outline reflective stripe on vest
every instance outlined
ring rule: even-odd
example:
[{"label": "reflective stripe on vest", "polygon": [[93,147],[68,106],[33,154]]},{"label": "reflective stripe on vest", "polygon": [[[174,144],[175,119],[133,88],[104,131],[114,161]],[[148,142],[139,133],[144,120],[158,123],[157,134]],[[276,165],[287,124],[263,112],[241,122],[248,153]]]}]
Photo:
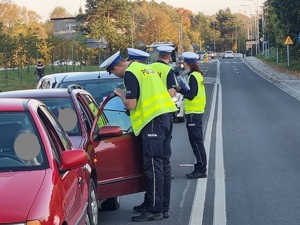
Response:
[{"label": "reflective stripe on vest", "polygon": [[143,127],[148,123],[154,118],[162,114],[177,111],[176,107],[166,88],[158,75],[155,70],[151,67],[147,65],[140,63],[136,62],[132,62],[126,70],[132,72],[136,77],[138,81],[140,89],[140,95],[135,109],[130,111],[130,117],[132,122],[132,126],[135,136],[139,135]]},{"label": "reflective stripe on vest", "polygon": [[198,86],[198,92],[196,96],[195,96],[193,100],[190,100],[186,98],[184,98],[184,104],[185,114],[198,113],[204,113],[206,104],[206,95],[205,90],[204,81],[203,77],[200,72],[192,72],[194,73],[190,74],[187,80],[189,82],[191,76],[193,76],[196,78]]}]

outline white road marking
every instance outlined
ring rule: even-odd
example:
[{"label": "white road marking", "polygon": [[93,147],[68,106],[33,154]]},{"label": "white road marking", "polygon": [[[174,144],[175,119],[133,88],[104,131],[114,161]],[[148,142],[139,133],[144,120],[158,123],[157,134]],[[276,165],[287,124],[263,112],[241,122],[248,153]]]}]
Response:
[{"label": "white road marking", "polygon": [[[205,134],[204,144],[206,149],[207,155],[207,159],[209,159],[210,152],[213,123],[217,103],[216,98],[218,92],[218,103],[216,134],[216,149],[215,178],[214,214],[213,219],[213,225],[225,225],[227,220],[226,213],[225,183],[225,174],[224,170],[223,149],[222,126],[222,91],[220,81],[220,63],[218,60],[217,65],[217,71],[216,82],[214,86],[212,100],[211,109]],[[205,198],[207,186],[207,179],[198,179],[197,182],[194,200],[190,217],[189,225],[201,225],[203,220]]]},{"label": "white road marking", "polygon": [[178,167],[194,167],[194,164],[179,164]]},{"label": "white road marking", "polygon": [[220,84],[218,99],[218,111],[217,115],[216,136],[216,145],[215,168],[215,188],[214,205],[213,224],[216,225],[224,225],[227,223],[226,210],[225,186],[225,176],[224,167],[223,148],[222,125],[222,88],[221,84]]},{"label": "white road marking", "polygon": [[[207,179],[203,178],[201,178],[197,180],[196,190],[191,213],[190,218],[189,225],[198,225],[202,224],[203,219],[204,207],[205,199],[207,184]],[[211,141],[213,122],[215,111],[216,106],[216,102],[217,84],[214,85],[212,100],[211,107],[212,107],[209,115],[207,127],[205,134],[204,143],[207,155],[207,159],[209,159]],[[219,69],[219,65],[218,63],[218,67]]]}]

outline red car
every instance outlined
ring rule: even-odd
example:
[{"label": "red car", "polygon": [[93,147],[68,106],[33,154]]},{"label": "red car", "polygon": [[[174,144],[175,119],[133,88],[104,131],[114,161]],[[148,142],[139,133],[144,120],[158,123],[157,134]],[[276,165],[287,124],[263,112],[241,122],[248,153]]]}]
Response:
[{"label": "red car", "polygon": [[[44,102],[58,119],[70,137],[76,148],[82,148],[86,151],[91,162],[91,179],[97,191],[96,193],[91,192],[89,206],[90,218],[92,218],[92,224],[97,224],[98,216],[98,205],[104,210],[114,210],[119,208],[119,196],[145,191],[146,187],[146,178],[143,166],[143,154],[141,141],[139,137],[135,137],[132,130],[130,118],[127,113],[121,100],[119,97],[109,97],[103,102],[99,113],[99,105],[92,95],[88,92],[82,89],[77,85],[71,85],[67,88],[39,89],[24,90],[4,92],[0,93],[0,98],[34,98]],[[94,119],[96,126],[96,131],[94,136],[90,137],[92,126]],[[95,119],[97,113],[99,114],[100,119]],[[96,135],[98,140],[93,140]],[[99,204],[94,200],[97,199]]]},{"label": "red car", "polygon": [[85,169],[88,165],[87,155],[83,149],[75,149],[72,144],[67,134],[57,120],[43,103],[37,100],[31,99],[5,99],[0,99],[0,210],[0,224],[40,225],[89,224],[88,203],[89,196],[88,189],[90,173],[88,169]]}]

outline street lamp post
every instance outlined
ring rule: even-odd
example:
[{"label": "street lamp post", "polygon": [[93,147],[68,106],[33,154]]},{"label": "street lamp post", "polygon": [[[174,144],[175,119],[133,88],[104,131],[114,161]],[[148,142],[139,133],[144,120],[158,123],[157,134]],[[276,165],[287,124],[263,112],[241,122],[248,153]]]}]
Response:
[{"label": "street lamp post", "polygon": [[[267,47],[266,49],[265,43],[266,39],[265,32],[265,6],[263,3],[261,6],[261,21],[262,31],[261,29],[262,33],[261,36],[262,36],[261,40],[262,44],[261,44],[263,56],[264,54],[266,59],[267,58],[266,53]],[[277,61],[278,59],[278,53],[277,55]],[[277,37],[275,38],[277,39]],[[276,41],[277,44],[277,40]]]},{"label": "street lamp post", "polygon": [[[201,27],[201,17],[199,17],[199,51],[201,51],[202,43]],[[192,16],[191,19],[193,20],[195,25],[197,25],[197,22],[195,22],[197,18],[195,17],[197,16]]]},{"label": "street lamp post", "polygon": [[134,48],[134,31],[132,29],[131,36],[131,47]]},{"label": "street lamp post", "polygon": [[72,41],[72,73],[74,70],[74,47],[75,39],[73,36]]},{"label": "street lamp post", "polygon": [[180,22],[179,29],[179,47],[180,51],[179,51],[181,55],[183,50],[182,47],[182,25]]},{"label": "street lamp post", "polygon": [[180,52],[182,55],[183,49],[183,36],[182,21],[182,17],[180,17],[180,21],[179,34],[179,40]]},{"label": "street lamp post", "polygon": [[135,22],[134,15],[132,15],[132,19],[131,30],[131,47],[134,48],[134,40],[135,26]]},{"label": "street lamp post", "polygon": [[251,20],[250,27],[250,35],[251,33],[250,37],[251,43],[250,41],[251,45],[251,57],[253,54],[253,48],[252,50],[253,44],[252,45],[253,35],[252,23],[251,14],[252,16],[251,11],[251,7],[248,5],[242,5],[240,6],[248,7],[250,12],[250,22]]},{"label": "street lamp post", "polygon": [[255,0],[249,0],[247,1],[252,1],[254,6],[254,11],[256,11],[255,16],[254,28],[255,32],[254,31],[255,35],[256,50],[256,54],[258,54],[259,48],[258,50],[259,36],[259,25],[258,10],[258,0],[256,0],[256,3]]},{"label": "street lamp post", "polygon": [[213,21],[214,31],[214,40],[213,38],[214,42],[214,52],[216,52],[216,44],[215,39],[216,39],[215,35],[216,31],[215,26],[215,20]]},{"label": "street lamp post", "polygon": [[236,46],[237,44],[236,48],[237,46],[236,50],[236,54],[238,51],[238,45],[239,47],[238,42],[238,28],[237,30],[238,27],[236,25]]}]

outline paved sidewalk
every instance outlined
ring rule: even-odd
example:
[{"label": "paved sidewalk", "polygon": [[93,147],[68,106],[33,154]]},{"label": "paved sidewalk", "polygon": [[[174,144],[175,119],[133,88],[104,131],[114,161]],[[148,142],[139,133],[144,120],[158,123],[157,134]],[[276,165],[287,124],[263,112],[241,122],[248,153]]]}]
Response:
[{"label": "paved sidewalk", "polygon": [[297,76],[291,73],[283,72],[277,70],[266,64],[259,59],[255,57],[246,57],[241,59],[255,72],[266,79],[280,88],[297,99],[300,100],[300,76]]}]

